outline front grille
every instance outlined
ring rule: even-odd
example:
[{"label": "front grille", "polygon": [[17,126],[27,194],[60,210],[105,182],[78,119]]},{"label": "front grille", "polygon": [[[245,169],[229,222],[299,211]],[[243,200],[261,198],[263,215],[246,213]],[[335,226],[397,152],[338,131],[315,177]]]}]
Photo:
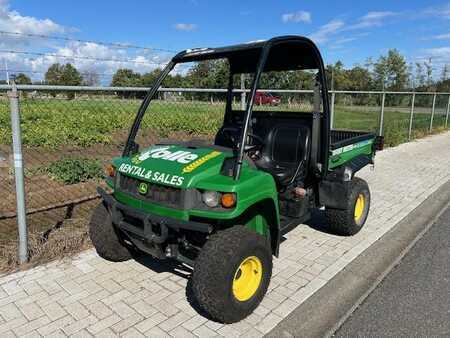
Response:
[{"label": "front grille", "polygon": [[170,187],[152,183],[144,182],[148,184],[148,189],[146,194],[142,194],[138,192],[138,185],[143,181],[124,175],[119,175],[119,187],[121,191],[129,194],[141,200],[149,202],[177,208],[183,208],[183,190],[178,188]]}]

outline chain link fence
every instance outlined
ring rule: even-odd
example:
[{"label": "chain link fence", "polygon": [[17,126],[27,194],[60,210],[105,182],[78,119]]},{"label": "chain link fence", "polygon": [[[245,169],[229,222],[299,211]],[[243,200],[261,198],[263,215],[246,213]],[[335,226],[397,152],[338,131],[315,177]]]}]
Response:
[{"label": "chain link fence", "polygon": [[[121,155],[130,127],[147,88],[75,87],[34,86],[18,86],[25,194],[26,220],[28,231],[28,257],[33,261],[46,260],[75,252],[89,245],[87,226],[92,210],[99,202],[95,187],[103,185],[103,167],[113,157]],[[390,146],[448,128],[450,97],[449,93],[411,93],[334,91],[330,93],[333,127],[341,129],[368,130],[382,134]],[[136,139],[142,148],[163,139],[189,140],[195,138],[212,141],[222,123],[226,99],[226,89],[172,88],[161,88],[146,114]],[[12,141],[10,99],[7,95],[10,86],[0,86],[0,186],[3,193],[0,202],[0,271],[16,267],[18,246],[17,217]],[[292,111],[313,112],[313,92],[306,90],[261,90],[256,99],[254,109],[258,111]],[[240,89],[233,92],[232,109],[243,109],[248,91]]]}]

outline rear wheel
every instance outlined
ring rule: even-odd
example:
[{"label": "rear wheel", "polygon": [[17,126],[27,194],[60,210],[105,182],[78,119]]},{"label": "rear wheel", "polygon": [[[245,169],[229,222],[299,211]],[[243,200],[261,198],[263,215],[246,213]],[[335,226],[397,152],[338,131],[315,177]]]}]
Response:
[{"label": "rear wheel", "polygon": [[112,223],[110,213],[102,202],[95,209],[89,225],[89,234],[92,242],[99,256],[107,260],[116,262],[125,261],[131,258],[132,256],[129,250],[121,242],[117,232]]},{"label": "rear wheel", "polygon": [[270,281],[272,270],[272,255],[269,241],[262,236],[242,226],[235,226],[213,235],[205,244],[195,262],[191,283],[193,295],[198,304],[212,319],[224,323],[231,323],[239,321],[251,314],[261,301],[266,293]]},{"label": "rear wheel", "polygon": [[327,221],[332,231],[337,234],[346,236],[353,235],[359,232],[366,222],[370,206],[370,191],[367,182],[360,178],[354,177],[350,183],[346,209],[326,209],[326,215]]}]

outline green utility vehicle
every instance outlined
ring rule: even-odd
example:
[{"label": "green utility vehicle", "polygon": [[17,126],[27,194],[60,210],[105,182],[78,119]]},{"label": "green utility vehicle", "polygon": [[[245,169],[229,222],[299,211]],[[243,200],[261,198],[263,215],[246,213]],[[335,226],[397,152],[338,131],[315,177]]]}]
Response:
[{"label": "green utility vehicle", "polygon": [[[194,301],[212,319],[226,323],[236,322],[248,316],[259,304],[267,291],[272,271],[272,256],[278,256],[280,243],[284,234],[309,219],[313,210],[323,208],[331,231],[343,235],[354,235],[363,227],[369,211],[370,193],[366,182],[354,176],[357,171],[373,162],[376,150],[382,149],[382,138],[368,132],[330,130],[330,108],[323,62],[318,49],[310,39],[296,36],[281,36],[269,40],[218,48],[207,48],[187,50],[177,54],[165,68],[145,97],[134,121],[122,157],[114,158],[107,168],[107,182],[112,191],[111,195],[99,188],[103,201],[95,211],[90,224],[90,236],[99,256],[112,261],[126,260],[138,253],[146,253],[158,259],[174,259],[193,268],[189,283]],[[157,94],[162,82],[176,65],[224,58],[229,66],[229,83],[223,123],[213,141],[162,142],[141,150],[136,140],[145,112]],[[260,106],[254,110],[254,99],[263,73],[296,70],[316,70],[312,112],[273,110],[274,107]],[[252,74],[252,84],[243,110],[233,109],[234,80],[238,74]]]}]

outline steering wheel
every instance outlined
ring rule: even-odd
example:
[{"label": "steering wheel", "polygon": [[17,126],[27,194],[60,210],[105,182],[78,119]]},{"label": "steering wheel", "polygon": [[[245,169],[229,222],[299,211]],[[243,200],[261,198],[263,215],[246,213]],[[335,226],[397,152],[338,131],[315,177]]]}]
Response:
[{"label": "steering wheel", "polygon": [[[236,145],[240,142],[236,139],[235,135],[240,135],[241,128],[231,127],[226,127],[222,129],[222,131],[223,135],[229,139],[232,143],[232,144]],[[245,146],[244,151],[247,152],[256,150],[261,148],[265,143],[263,139],[259,136],[255,134],[251,133],[247,133],[247,136],[251,138],[256,141],[257,141],[257,144],[247,145]]]}]

